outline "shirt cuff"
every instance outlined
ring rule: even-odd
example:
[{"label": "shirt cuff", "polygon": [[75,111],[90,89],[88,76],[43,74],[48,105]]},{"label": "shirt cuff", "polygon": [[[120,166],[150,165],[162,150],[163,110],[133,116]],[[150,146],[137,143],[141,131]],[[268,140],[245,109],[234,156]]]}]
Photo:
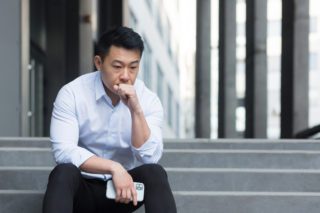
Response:
[{"label": "shirt cuff", "polygon": [[138,148],[131,146],[132,151],[137,159],[139,161],[143,163],[157,163],[160,159],[162,155],[163,146],[162,141],[153,136],[151,132],[149,139],[140,147]]},{"label": "shirt cuff", "polygon": [[67,163],[71,163],[78,167],[82,164],[88,159],[93,156],[94,156],[94,154],[87,150],[81,147],[77,147],[63,146],[63,148],[60,144],[60,146],[53,146],[53,153],[57,164]]},{"label": "shirt cuff", "polygon": [[78,146],[77,150],[72,157],[71,162],[72,160],[72,163],[78,167],[79,167],[87,160],[91,157],[95,155],[94,154],[83,148],[79,147]]}]

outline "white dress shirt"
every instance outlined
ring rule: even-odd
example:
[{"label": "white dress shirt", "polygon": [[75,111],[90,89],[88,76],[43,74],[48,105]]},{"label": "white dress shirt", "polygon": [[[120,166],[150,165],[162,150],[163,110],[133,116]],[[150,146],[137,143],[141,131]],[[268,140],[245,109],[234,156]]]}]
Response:
[{"label": "white dress shirt", "polygon": [[[115,106],[113,106],[111,100],[104,90],[100,71],[96,71],[79,77],[66,85],[60,90],[55,101],[51,119],[50,136],[54,157],[58,164],[65,163],[72,163],[78,167],[93,155],[119,162],[125,168],[129,170],[142,164],[149,163],[157,163],[162,155],[163,148],[162,135],[163,109],[160,101],[156,94],[150,91],[141,80],[136,79],[134,86],[141,106],[151,133],[149,139],[139,148],[133,147],[131,143],[131,115],[127,106],[121,101]],[[106,180],[110,178],[111,174],[95,174],[82,172],[83,176],[90,178],[100,178]]]}]

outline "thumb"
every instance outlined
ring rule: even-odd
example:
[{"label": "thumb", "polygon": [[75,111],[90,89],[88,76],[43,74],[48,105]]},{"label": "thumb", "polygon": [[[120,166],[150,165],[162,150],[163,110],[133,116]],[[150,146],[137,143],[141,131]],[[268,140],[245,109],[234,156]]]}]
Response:
[{"label": "thumb", "polygon": [[113,88],[116,92],[117,91],[119,90],[119,85],[114,85]]}]

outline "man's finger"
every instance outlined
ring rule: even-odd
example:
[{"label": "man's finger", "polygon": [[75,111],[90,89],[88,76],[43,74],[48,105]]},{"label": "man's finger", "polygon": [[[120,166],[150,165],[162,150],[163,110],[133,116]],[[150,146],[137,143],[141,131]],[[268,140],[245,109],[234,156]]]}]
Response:
[{"label": "man's finger", "polygon": [[131,192],[133,204],[135,206],[137,206],[137,193],[135,188],[133,185]]},{"label": "man's finger", "polygon": [[121,191],[122,190],[118,189],[116,191],[116,197],[115,201],[118,202],[120,201],[121,197]]},{"label": "man's finger", "polygon": [[131,195],[131,191],[132,190],[128,189],[125,191],[127,192],[126,195],[126,204],[128,204],[131,200],[132,199]]}]

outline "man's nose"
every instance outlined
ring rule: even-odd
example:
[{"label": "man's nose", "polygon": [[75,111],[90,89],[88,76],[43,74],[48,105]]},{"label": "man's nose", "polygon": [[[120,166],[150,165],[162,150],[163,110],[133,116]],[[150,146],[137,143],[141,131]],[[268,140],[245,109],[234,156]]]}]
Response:
[{"label": "man's nose", "polygon": [[127,68],[125,68],[121,76],[120,77],[121,81],[125,82],[129,81],[129,73]]}]

